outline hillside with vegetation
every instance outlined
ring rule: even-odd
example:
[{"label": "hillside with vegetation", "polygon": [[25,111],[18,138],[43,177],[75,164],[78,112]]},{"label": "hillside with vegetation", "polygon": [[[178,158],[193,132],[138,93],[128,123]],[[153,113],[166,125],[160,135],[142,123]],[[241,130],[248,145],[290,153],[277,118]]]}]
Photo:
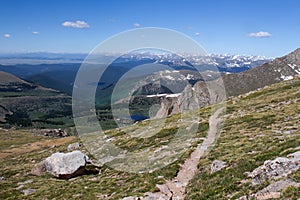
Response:
[{"label": "hillside with vegetation", "polygon": [[0,72],[0,127],[9,128],[13,127],[18,128],[27,127],[40,128],[63,127],[68,127],[73,124],[72,120],[71,101],[70,97],[56,90],[43,87],[34,83],[28,82],[8,73]]},{"label": "hillside with vegetation", "polygon": [[[299,98],[300,78],[293,79],[272,85],[257,91],[230,98],[227,102],[227,110],[223,118],[223,127],[221,127],[220,136],[215,145],[210,149],[209,153],[201,158],[198,163],[198,171],[186,188],[186,199],[234,199],[250,197],[275,183],[283,183],[289,187],[276,187],[271,190],[280,199],[296,199],[300,197],[299,190],[299,170],[292,170],[285,176],[277,179],[267,176],[257,184],[251,184],[256,180],[249,175],[268,160],[273,160],[279,157],[284,158],[299,150],[300,142],[298,121],[300,116]],[[174,163],[151,173],[145,173],[137,174],[117,171],[106,166],[88,165],[85,175],[67,180],[60,180],[47,173],[36,176],[32,171],[37,164],[56,151],[67,152],[68,144],[79,141],[79,138],[59,139],[44,137],[37,138],[29,131],[0,130],[1,140],[0,162],[1,168],[0,177],[1,199],[35,199],[39,198],[54,199],[118,199],[131,196],[131,197],[146,196],[147,192],[157,193],[161,191],[157,186],[175,178],[180,170],[182,165],[197,146],[202,144],[203,140],[207,135],[208,128],[208,119],[211,114],[210,108],[206,107],[197,111],[202,120],[198,125],[198,130],[193,145]],[[173,136],[180,115],[176,114],[167,118],[167,125],[157,134],[146,139],[128,137],[119,129],[110,130],[105,133],[113,142],[122,148],[131,151],[146,148],[158,148],[163,145]],[[89,154],[85,146],[78,148],[93,159],[93,156]],[[212,167],[217,160],[224,164],[219,167]],[[146,126],[150,121],[143,121],[136,125]],[[135,126],[127,128],[134,130]],[[25,194],[28,190],[33,193]]]}]

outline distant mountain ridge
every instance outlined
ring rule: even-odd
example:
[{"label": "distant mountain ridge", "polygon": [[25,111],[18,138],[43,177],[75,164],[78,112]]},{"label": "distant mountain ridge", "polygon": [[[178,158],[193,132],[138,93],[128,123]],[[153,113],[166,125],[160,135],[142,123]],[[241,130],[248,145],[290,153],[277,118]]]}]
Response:
[{"label": "distant mountain ridge", "polygon": [[[198,102],[200,107],[203,107],[216,102],[224,100],[227,97],[243,94],[281,81],[293,79],[294,78],[300,76],[300,48],[285,56],[281,57],[257,67],[244,72],[231,74],[222,74],[222,76],[214,80],[208,82],[217,88],[213,91],[209,91],[205,82],[201,81],[197,82],[193,87],[187,86],[179,96],[175,98],[173,97],[163,97],[161,103],[161,107],[156,116],[158,118],[167,116],[167,115],[176,113],[181,110],[186,109],[192,109]],[[220,92],[220,88],[224,84],[226,96]]]},{"label": "distant mountain ridge", "polygon": [[280,81],[293,79],[296,76],[300,76],[300,48],[287,55],[279,58],[277,58],[270,62],[266,63],[259,67],[246,71],[242,73],[232,74],[226,74],[222,76],[222,78],[226,88],[227,95],[230,96],[236,95],[252,91],[263,87]]},{"label": "distant mountain ridge", "polygon": [[[216,78],[216,69],[224,73],[234,73],[244,71],[255,67],[270,60],[260,56],[247,56],[223,54],[213,54],[204,56],[192,55],[188,54],[183,57],[173,54],[134,53],[131,53],[124,55],[114,61],[99,80],[99,90],[101,90],[99,99],[106,99],[108,93],[111,93],[115,84],[123,74],[137,66],[145,64],[162,64],[176,70],[190,71],[185,73],[193,74],[196,69],[201,71],[202,75],[209,79]],[[72,95],[73,86],[76,76],[76,74],[86,54],[68,54],[42,53],[14,54],[0,55],[0,71],[4,71],[26,80],[33,82],[48,88],[52,88],[68,94],[68,95]],[[150,67],[148,71],[143,70],[135,74],[136,77],[141,76],[143,77],[153,73]],[[25,59],[28,64],[11,64],[13,59]],[[9,65],[1,65],[2,59],[9,59],[10,63]],[[51,62],[40,63],[44,60],[51,60]],[[38,62],[31,62],[33,59],[38,59]],[[107,57],[113,56],[108,54],[102,56]],[[20,60],[15,60],[18,62],[23,62]],[[58,63],[53,63],[53,61],[58,61]]]},{"label": "distant mountain ridge", "polygon": [[[266,58],[258,56],[250,56],[230,55],[214,54],[205,56],[191,55],[184,55],[184,58],[180,56],[172,54],[155,54],[139,53],[135,54],[127,54],[119,58],[112,63],[102,76],[98,83],[90,83],[97,84],[98,88],[96,96],[96,106],[107,106],[111,104],[110,97],[118,80],[128,71],[137,66],[145,64],[161,64],[166,65],[178,72],[176,76],[173,77],[172,73],[165,71],[154,72],[153,70],[145,71],[137,71],[136,77],[128,77],[128,82],[134,82],[139,79],[149,80],[156,79],[156,83],[142,88],[136,88],[135,94],[139,95],[153,95],[163,93],[179,93],[183,91],[183,95],[179,97],[182,101],[178,105],[188,109],[193,104],[189,101],[195,97],[201,100],[202,104],[206,104],[217,100],[218,96],[214,97],[216,100],[210,100],[206,93],[204,81],[211,81],[218,78],[220,75],[217,70],[226,73],[236,73],[254,68],[258,65],[271,60]],[[80,63],[61,63],[57,64],[48,64],[30,65],[26,64],[14,65],[0,65],[0,70],[6,71],[31,82],[44,86],[48,88],[52,88],[71,95],[76,74],[80,66]],[[165,87],[161,87],[161,85],[177,85],[178,87],[170,91]],[[174,96],[170,96],[160,97],[154,100],[150,100],[149,105],[153,102],[157,102],[160,98],[174,98]],[[60,59],[59,55],[50,55],[51,59]],[[199,89],[191,87],[185,88],[187,82]],[[29,55],[29,59],[42,55]],[[174,111],[161,112],[169,114],[174,113]],[[194,73],[201,70],[201,75]],[[138,101],[133,101],[138,103],[142,98],[138,97]],[[130,85],[125,79],[125,84]],[[94,65],[93,67],[102,67]],[[150,77],[146,78],[149,73]],[[82,58],[78,57],[79,61]]]}]

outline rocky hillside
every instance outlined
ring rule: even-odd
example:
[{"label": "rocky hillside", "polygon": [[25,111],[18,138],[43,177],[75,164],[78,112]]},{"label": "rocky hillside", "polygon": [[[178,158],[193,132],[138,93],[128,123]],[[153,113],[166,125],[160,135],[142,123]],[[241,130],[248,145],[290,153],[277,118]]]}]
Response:
[{"label": "rocky hillside", "polygon": [[[155,117],[164,117],[168,114],[176,113],[180,110],[191,109],[195,108],[195,106],[202,107],[216,102],[225,100],[228,97],[239,95],[279,82],[292,79],[296,77],[300,76],[300,49],[298,49],[284,57],[278,58],[261,66],[254,68],[244,72],[232,74],[223,74],[220,78],[204,83],[201,81],[197,82],[194,86],[188,86],[183,90],[182,94],[178,95],[178,98],[163,98],[161,102],[161,108]],[[225,94],[222,90],[222,84],[224,84],[225,90]],[[212,87],[208,87],[207,84],[215,85]],[[208,88],[212,88],[209,93]]]},{"label": "rocky hillside", "polygon": [[300,49],[298,49],[293,52],[283,57],[276,59],[261,66],[242,73],[232,74],[225,74],[222,78],[226,88],[227,96],[232,96],[241,94],[258,89],[271,84],[285,80],[289,80],[295,77],[300,75]]}]

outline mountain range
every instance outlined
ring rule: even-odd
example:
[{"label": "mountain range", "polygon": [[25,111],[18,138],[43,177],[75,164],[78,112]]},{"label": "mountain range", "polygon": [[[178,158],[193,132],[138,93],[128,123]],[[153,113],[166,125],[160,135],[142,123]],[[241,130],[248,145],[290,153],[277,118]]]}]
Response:
[{"label": "mountain range", "polygon": [[[189,55],[184,55],[185,59],[177,55],[169,54],[131,53],[122,56],[112,63],[102,78],[103,88],[115,83],[125,72],[126,72],[136,66],[144,64],[163,64],[178,70],[195,70],[194,66],[202,71],[217,70],[226,73],[234,73],[244,71],[258,66],[271,60],[264,57],[256,56],[247,56],[220,54],[213,54],[205,56]],[[26,80],[38,83],[46,87],[57,89],[71,95],[74,81],[81,62],[83,62],[85,54],[65,54],[43,53],[28,53],[26,54],[4,54],[0,55],[0,71],[4,71],[12,74]],[[149,70],[149,72],[144,71],[136,76],[150,74],[154,71]],[[110,57],[110,55],[104,55],[104,57]],[[38,62],[33,62],[33,60],[38,60]]]},{"label": "mountain range", "polygon": [[[300,48],[281,58],[277,58],[260,66],[238,73],[217,73],[209,70],[201,73],[196,73],[193,71],[163,71],[152,75],[144,79],[141,83],[142,87],[137,90],[139,95],[131,100],[137,103],[137,99],[142,102],[146,98],[151,98],[155,103],[160,102],[162,106],[155,117],[166,117],[167,115],[177,113],[183,110],[189,110],[198,107],[203,107],[218,102],[226,100],[229,97],[247,93],[281,81],[293,79],[300,74]],[[174,89],[172,92],[161,87],[161,85],[167,86]],[[147,79],[148,79],[157,84],[146,84]],[[175,93],[178,95],[170,95]]]},{"label": "mountain range", "polygon": [[[90,83],[97,84],[96,103],[97,110],[108,110],[101,114],[100,118],[111,119],[111,113],[110,109],[111,95],[118,81],[127,72],[138,65],[149,64],[156,65],[163,64],[175,70],[170,70],[156,71],[151,69],[138,72],[134,75],[122,80],[121,88],[116,103],[117,107],[122,108],[124,103],[130,101],[130,106],[132,118],[143,119],[150,117],[149,112],[150,107],[154,104],[161,104],[161,109],[157,111],[156,117],[162,117],[167,115],[176,113],[182,109],[189,109],[196,105],[196,100],[201,107],[218,101],[230,96],[242,94],[265,86],[273,83],[293,78],[299,74],[299,53],[299,49],[286,56],[272,60],[261,57],[249,56],[235,56],[214,54],[203,57],[192,55],[184,55],[188,58],[183,58],[179,56],[171,54],[161,54],[145,53],[124,55],[111,64],[104,73],[98,83]],[[13,99],[14,104],[1,103],[3,113],[7,114],[14,111],[30,107],[30,104],[42,104],[32,100],[33,99],[44,99],[44,102],[59,102],[59,107],[71,104],[68,95],[72,94],[73,85],[80,63],[61,63],[59,64],[46,64],[30,65],[26,64],[10,65],[0,65],[0,70],[13,74],[17,77],[3,73],[1,75],[2,82],[9,79],[16,80],[11,82],[6,81],[6,85],[2,84],[1,95],[6,97],[1,102],[9,102],[12,97],[18,97]],[[210,95],[206,83],[212,83],[220,86],[225,85],[226,94],[221,96],[217,93]],[[52,110],[53,117],[61,116],[56,109]],[[70,118],[70,105],[64,110]],[[28,101],[22,100],[27,103],[23,105],[19,104],[22,98],[29,99]],[[51,58],[55,59],[60,58],[60,55],[51,54]],[[29,58],[41,56],[39,53],[32,55],[28,55]],[[127,100],[128,91],[134,95]],[[39,115],[29,110],[30,115]],[[133,83],[137,83],[133,89],[131,87]],[[122,116],[126,119],[131,116]],[[41,120],[35,117],[35,121]],[[76,57],[80,59],[81,54]],[[93,67],[100,67],[96,65]],[[24,54],[23,57],[27,58]]]}]

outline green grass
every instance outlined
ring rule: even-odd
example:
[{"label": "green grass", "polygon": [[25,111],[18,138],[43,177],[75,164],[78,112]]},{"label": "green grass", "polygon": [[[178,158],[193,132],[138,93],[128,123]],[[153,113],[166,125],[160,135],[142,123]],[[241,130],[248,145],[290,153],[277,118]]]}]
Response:
[{"label": "green grass", "polygon": [[[167,180],[174,178],[178,172],[180,166],[189,155],[197,144],[202,141],[193,143],[191,148],[187,149],[176,161],[162,168],[151,173],[145,173],[141,174],[124,172],[117,171],[106,166],[99,169],[92,168],[99,171],[95,174],[90,174],[78,177],[73,180],[59,180],[48,174],[38,177],[30,175],[29,173],[36,163],[40,162],[48,156],[57,151],[66,152],[67,144],[57,147],[29,153],[2,160],[0,160],[0,176],[6,177],[4,181],[0,181],[0,199],[37,199],[41,198],[54,199],[97,199],[99,196],[107,194],[106,199],[119,199],[126,196],[140,196],[149,191],[154,192],[158,190],[155,184],[162,184]],[[142,138],[128,137],[128,132],[117,129],[113,129],[105,132],[108,137],[115,138],[114,143],[120,147],[134,152],[134,151],[149,148],[155,149],[167,144],[168,139],[173,138],[177,131],[177,121],[181,118],[175,115],[167,118],[167,122],[163,128],[156,134],[148,138]],[[31,188],[38,190],[33,194],[28,196],[24,196],[21,191],[15,189],[18,183],[30,179],[35,181],[22,189]],[[207,122],[201,121],[199,128],[199,133],[196,137],[205,137],[207,129]],[[142,121],[131,127],[128,127],[129,131],[135,131],[139,126],[147,128],[149,121]],[[209,109],[204,109],[200,112],[196,112],[203,118],[207,117]],[[81,150],[87,153],[89,157],[93,158],[83,146]],[[25,143],[31,141],[29,136],[21,143]],[[23,140],[20,136],[14,142],[18,139]]]},{"label": "green grass", "polygon": [[39,136],[33,136],[33,133],[27,131],[17,130],[10,130],[4,131],[6,130],[0,130],[0,138],[1,136],[0,145],[0,151],[3,150],[18,147],[22,145],[39,141],[47,139],[45,137]]},{"label": "green grass", "polygon": [[[249,183],[241,184],[242,180],[248,179],[246,173],[263,164],[264,160],[273,159],[279,156],[283,156],[296,151],[296,147],[300,147],[300,129],[297,125],[299,121],[299,85],[300,79],[276,84],[260,91],[241,98],[234,97],[227,104],[227,111],[220,136],[216,144],[211,150],[209,154],[199,161],[199,172],[188,185],[186,199],[198,200],[205,199],[235,199],[252,192],[256,192],[267,186],[268,182],[258,186],[253,186]],[[175,177],[181,165],[201,140],[193,143],[177,161],[165,167],[151,173],[140,174],[117,171],[106,166],[99,168],[88,166],[97,174],[88,174],[69,180],[59,180],[48,174],[39,177],[28,174],[34,165],[57,151],[66,152],[68,144],[3,159],[0,159],[0,175],[6,178],[0,182],[0,199],[96,199],[103,195],[107,195],[106,199],[119,199],[126,196],[141,196],[146,192],[153,192],[158,191],[155,185],[160,184]],[[124,129],[114,129],[105,131],[106,136],[113,139],[115,145],[133,152],[149,148],[151,150],[167,145],[167,141],[173,138],[177,131],[179,122],[182,116],[178,114],[167,117],[164,127],[158,127],[158,121],[148,120],[140,122]],[[0,142],[1,147],[0,152],[9,149],[13,145],[18,146],[44,139],[34,137],[25,131],[16,131],[16,134],[3,134],[3,138]],[[213,108],[207,107],[186,115],[190,124],[195,114],[200,118],[197,129],[198,133],[193,137],[204,138],[208,129],[208,119]],[[151,124],[151,132],[158,130],[156,134],[146,138],[132,137],[128,134],[142,128],[146,128]],[[31,179],[34,181],[23,188],[32,188],[38,190],[33,194],[25,197],[20,190],[16,190],[17,183]],[[210,173],[210,164],[216,159],[225,161],[229,167],[213,174]],[[298,188],[290,187],[283,191],[282,199],[298,199],[300,196]],[[300,174],[299,170],[287,176],[300,183]],[[277,131],[293,130],[292,134],[282,134]],[[92,158],[83,145],[80,150],[86,153]],[[40,117],[40,113],[34,113],[36,117]],[[186,128],[189,124],[183,124],[182,128]]]},{"label": "green grass", "polygon": [[59,93],[59,92],[48,90],[29,90],[31,91],[21,92],[0,92],[0,97],[4,98],[5,97],[16,97],[33,96],[49,96],[58,95]]},{"label": "green grass", "polygon": [[[221,135],[217,143],[210,153],[203,159],[201,159],[198,166],[200,170],[190,183],[187,191],[187,195],[186,199],[235,199],[247,194],[254,193],[268,185],[267,183],[255,187],[247,183],[241,185],[241,181],[247,179],[246,172],[249,172],[261,165],[267,160],[271,160],[281,156],[285,156],[290,153],[295,152],[296,148],[300,146],[300,127],[297,125],[300,120],[296,116],[300,114],[299,105],[300,92],[299,87],[300,79],[276,84],[258,92],[239,99],[235,97],[228,102],[227,116],[225,120]],[[210,173],[210,165],[213,160],[223,160],[229,165],[227,168],[213,174]],[[300,195],[296,188],[290,187],[283,192],[283,199],[298,199]],[[289,176],[299,182],[299,170]],[[277,131],[294,130],[291,134],[282,134]],[[234,105],[231,101],[235,101]]]},{"label": "green grass", "polygon": [[[177,161],[170,165],[152,173],[138,174],[134,173],[120,172],[105,166],[100,169],[91,168],[98,173],[94,174],[91,174],[78,177],[72,180],[61,180],[54,178],[48,174],[39,177],[28,174],[34,165],[53,153],[58,151],[65,152],[68,144],[65,145],[49,149],[42,150],[37,152],[33,152],[17,156],[3,160],[0,159],[0,166],[2,170],[0,172],[0,177],[4,176],[6,180],[0,181],[0,199],[38,199],[42,198],[53,199],[96,199],[101,194],[107,194],[110,196],[106,199],[119,199],[126,196],[135,195],[139,196],[149,191],[157,191],[156,184],[160,184],[164,183],[164,179],[170,179],[176,176],[179,166],[189,155],[190,151],[188,151],[183,155]],[[21,191],[14,189],[18,187],[18,182],[22,182],[28,180],[33,180],[33,183],[26,185],[22,189],[32,188],[38,190],[33,194],[28,196],[24,196]],[[84,147],[80,149],[91,157],[86,151]],[[32,141],[30,138],[26,138],[27,142]]]}]

